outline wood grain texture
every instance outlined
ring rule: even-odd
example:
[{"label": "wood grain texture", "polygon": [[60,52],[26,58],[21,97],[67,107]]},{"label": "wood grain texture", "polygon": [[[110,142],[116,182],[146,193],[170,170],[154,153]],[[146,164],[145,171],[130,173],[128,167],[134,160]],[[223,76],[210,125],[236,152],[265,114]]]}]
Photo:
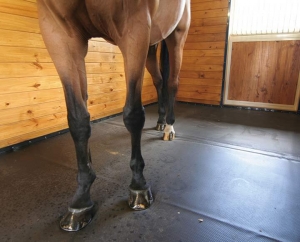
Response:
[{"label": "wood grain texture", "polygon": [[36,1],[29,1],[17,0],[13,1],[9,0],[0,0],[0,12],[3,13],[7,13],[11,14],[15,16],[22,16],[34,18],[37,18]]},{"label": "wood grain texture", "polygon": [[[46,49],[39,30],[35,0],[0,0],[0,53],[0,107],[1,116],[0,125],[0,148],[9,146],[67,128],[66,107],[61,83],[51,59]],[[122,112],[126,93],[125,76],[123,59],[119,48],[106,42],[102,39],[96,38],[89,41],[88,53],[85,59],[86,63],[89,96],[88,107],[92,120]],[[142,100],[145,105],[157,101],[156,92],[149,73],[145,72],[142,94]]]},{"label": "wood grain texture", "polygon": [[[67,128],[65,103],[61,84],[53,64],[46,49],[39,31],[35,0],[0,0],[0,50],[2,54],[0,58],[0,110],[3,117],[0,123],[0,148],[38,137]],[[191,28],[184,51],[184,56],[177,99],[182,101],[212,104],[218,104],[220,100],[225,42],[225,35],[227,20],[227,0],[192,0],[192,21]],[[108,43],[101,39],[92,39],[89,43],[86,68],[87,70],[89,97],[88,104],[92,119],[97,119],[117,113],[122,112],[126,92],[123,60],[119,48]],[[149,74],[146,71],[143,88],[143,104],[157,101],[156,92]]]},{"label": "wood grain texture", "polygon": [[266,103],[292,105],[294,104],[300,68],[300,40],[295,40],[293,41],[276,41],[242,42],[234,42],[232,46],[232,51],[229,84],[228,100],[234,100]]},{"label": "wood grain texture", "polygon": [[216,105],[220,104],[223,74],[224,55],[227,25],[228,1],[226,0],[192,0],[191,5],[192,16],[191,25],[184,49],[182,67],[180,75],[180,81],[177,100],[188,102],[211,104]]},{"label": "wood grain texture", "polygon": [[219,0],[214,0],[212,1],[192,1],[191,6],[193,11],[199,11],[210,10],[223,9],[228,7],[228,3],[227,1]]}]

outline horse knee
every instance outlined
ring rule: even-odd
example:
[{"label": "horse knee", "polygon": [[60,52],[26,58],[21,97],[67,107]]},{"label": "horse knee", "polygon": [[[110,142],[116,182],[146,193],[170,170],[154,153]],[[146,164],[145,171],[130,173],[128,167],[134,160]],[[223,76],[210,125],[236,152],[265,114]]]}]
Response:
[{"label": "horse knee", "polygon": [[89,139],[91,135],[90,116],[88,112],[83,114],[82,114],[74,116],[75,115],[68,114],[68,121],[70,132],[74,141],[76,142],[85,141]]},{"label": "horse knee", "polygon": [[137,108],[131,108],[125,107],[123,111],[123,119],[125,126],[130,133],[140,132],[143,128],[145,121],[145,112],[143,107]]}]

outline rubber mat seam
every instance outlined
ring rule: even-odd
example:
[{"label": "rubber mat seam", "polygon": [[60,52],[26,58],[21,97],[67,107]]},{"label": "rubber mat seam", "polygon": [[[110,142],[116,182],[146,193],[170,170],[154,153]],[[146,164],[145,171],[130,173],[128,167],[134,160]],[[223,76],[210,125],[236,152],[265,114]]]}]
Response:
[{"label": "rubber mat seam", "polygon": [[[265,156],[278,158],[282,159],[286,159],[292,162],[300,162],[300,157],[293,156],[285,154],[281,154],[279,153],[262,150],[244,147],[233,144],[228,144],[215,141],[206,139],[197,138],[193,136],[186,136],[187,138],[180,136],[177,135],[175,140],[180,140],[186,142],[191,142],[204,144],[214,146],[225,148],[229,149],[242,151],[254,154],[264,155]],[[147,131],[144,130],[143,133],[146,134],[158,137],[160,137],[161,133],[162,132],[157,132],[158,134],[157,135],[151,132]],[[106,122],[109,124],[125,128],[124,126],[117,123],[111,122]],[[155,131],[154,128],[153,126],[153,131]]]},{"label": "rubber mat seam", "polygon": [[268,239],[278,241],[282,241],[280,240],[279,240],[270,236],[271,235],[261,234],[260,234],[253,230],[250,230],[241,226],[235,225],[237,224],[232,224],[226,221],[224,221],[222,220],[207,214],[201,211],[201,214],[194,210],[186,207],[184,206],[179,206],[175,204],[169,202],[163,201],[165,200],[160,200],[159,202],[179,208],[184,210],[187,211],[197,214],[202,215],[206,217],[211,219],[211,220],[215,221],[231,226],[235,228],[241,229],[245,231],[255,233],[253,234],[258,235]]}]

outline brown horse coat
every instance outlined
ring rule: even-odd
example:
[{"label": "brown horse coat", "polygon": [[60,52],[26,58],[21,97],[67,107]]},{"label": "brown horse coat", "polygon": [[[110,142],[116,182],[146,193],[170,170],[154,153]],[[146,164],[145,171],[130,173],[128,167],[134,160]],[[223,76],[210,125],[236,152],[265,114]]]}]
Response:
[{"label": "brown horse coat", "polygon": [[[125,125],[131,135],[132,151],[130,165],[132,172],[132,177],[130,188],[132,193],[135,198],[146,196],[142,191],[150,191],[143,174],[144,162],[141,153],[140,141],[145,119],[145,115],[141,100],[141,91],[145,65],[151,74],[158,94],[159,110],[159,116],[158,123],[164,125],[165,121],[165,113],[168,130],[167,139],[172,139],[175,133],[172,126],[175,120],[173,107],[178,84],[178,77],[182,60],[182,52],[190,22],[190,0],[37,0],[40,26],[44,41],[60,77],[64,90],[68,114],[68,123],[75,145],[78,167],[78,188],[69,207],[69,211],[61,222],[61,227],[66,230],[73,231],[83,227],[90,221],[82,220],[82,212],[90,213],[90,208],[94,206],[90,196],[90,187],[96,177],[92,168],[88,140],[91,132],[90,117],[87,107],[87,85],[85,63],[84,59],[87,53],[88,40],[93,37],[101,37],[114,44],[118,45],[124,57],[124,66],[126,77],[127,93],[123,116]],[[165,38],[169,53],[169,60],[168,101],[166,112],[162,94],[162,78],[156,58],[156,44]],[[139,209],[148,207],[148,205],[133,199],[132,207]]]}]

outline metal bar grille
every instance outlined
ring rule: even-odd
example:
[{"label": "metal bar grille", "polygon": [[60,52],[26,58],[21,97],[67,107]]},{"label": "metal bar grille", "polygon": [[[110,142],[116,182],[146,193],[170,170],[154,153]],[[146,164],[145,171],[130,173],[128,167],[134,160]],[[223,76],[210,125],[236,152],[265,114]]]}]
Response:
[{"label": "metal bar grille", "polygon": [[244,0],[231,0],[231,20],[230,35],[245,35],[268,34],[275,34],[298,33],[300,32],[300,0],[250,0],[252,1]]}]

